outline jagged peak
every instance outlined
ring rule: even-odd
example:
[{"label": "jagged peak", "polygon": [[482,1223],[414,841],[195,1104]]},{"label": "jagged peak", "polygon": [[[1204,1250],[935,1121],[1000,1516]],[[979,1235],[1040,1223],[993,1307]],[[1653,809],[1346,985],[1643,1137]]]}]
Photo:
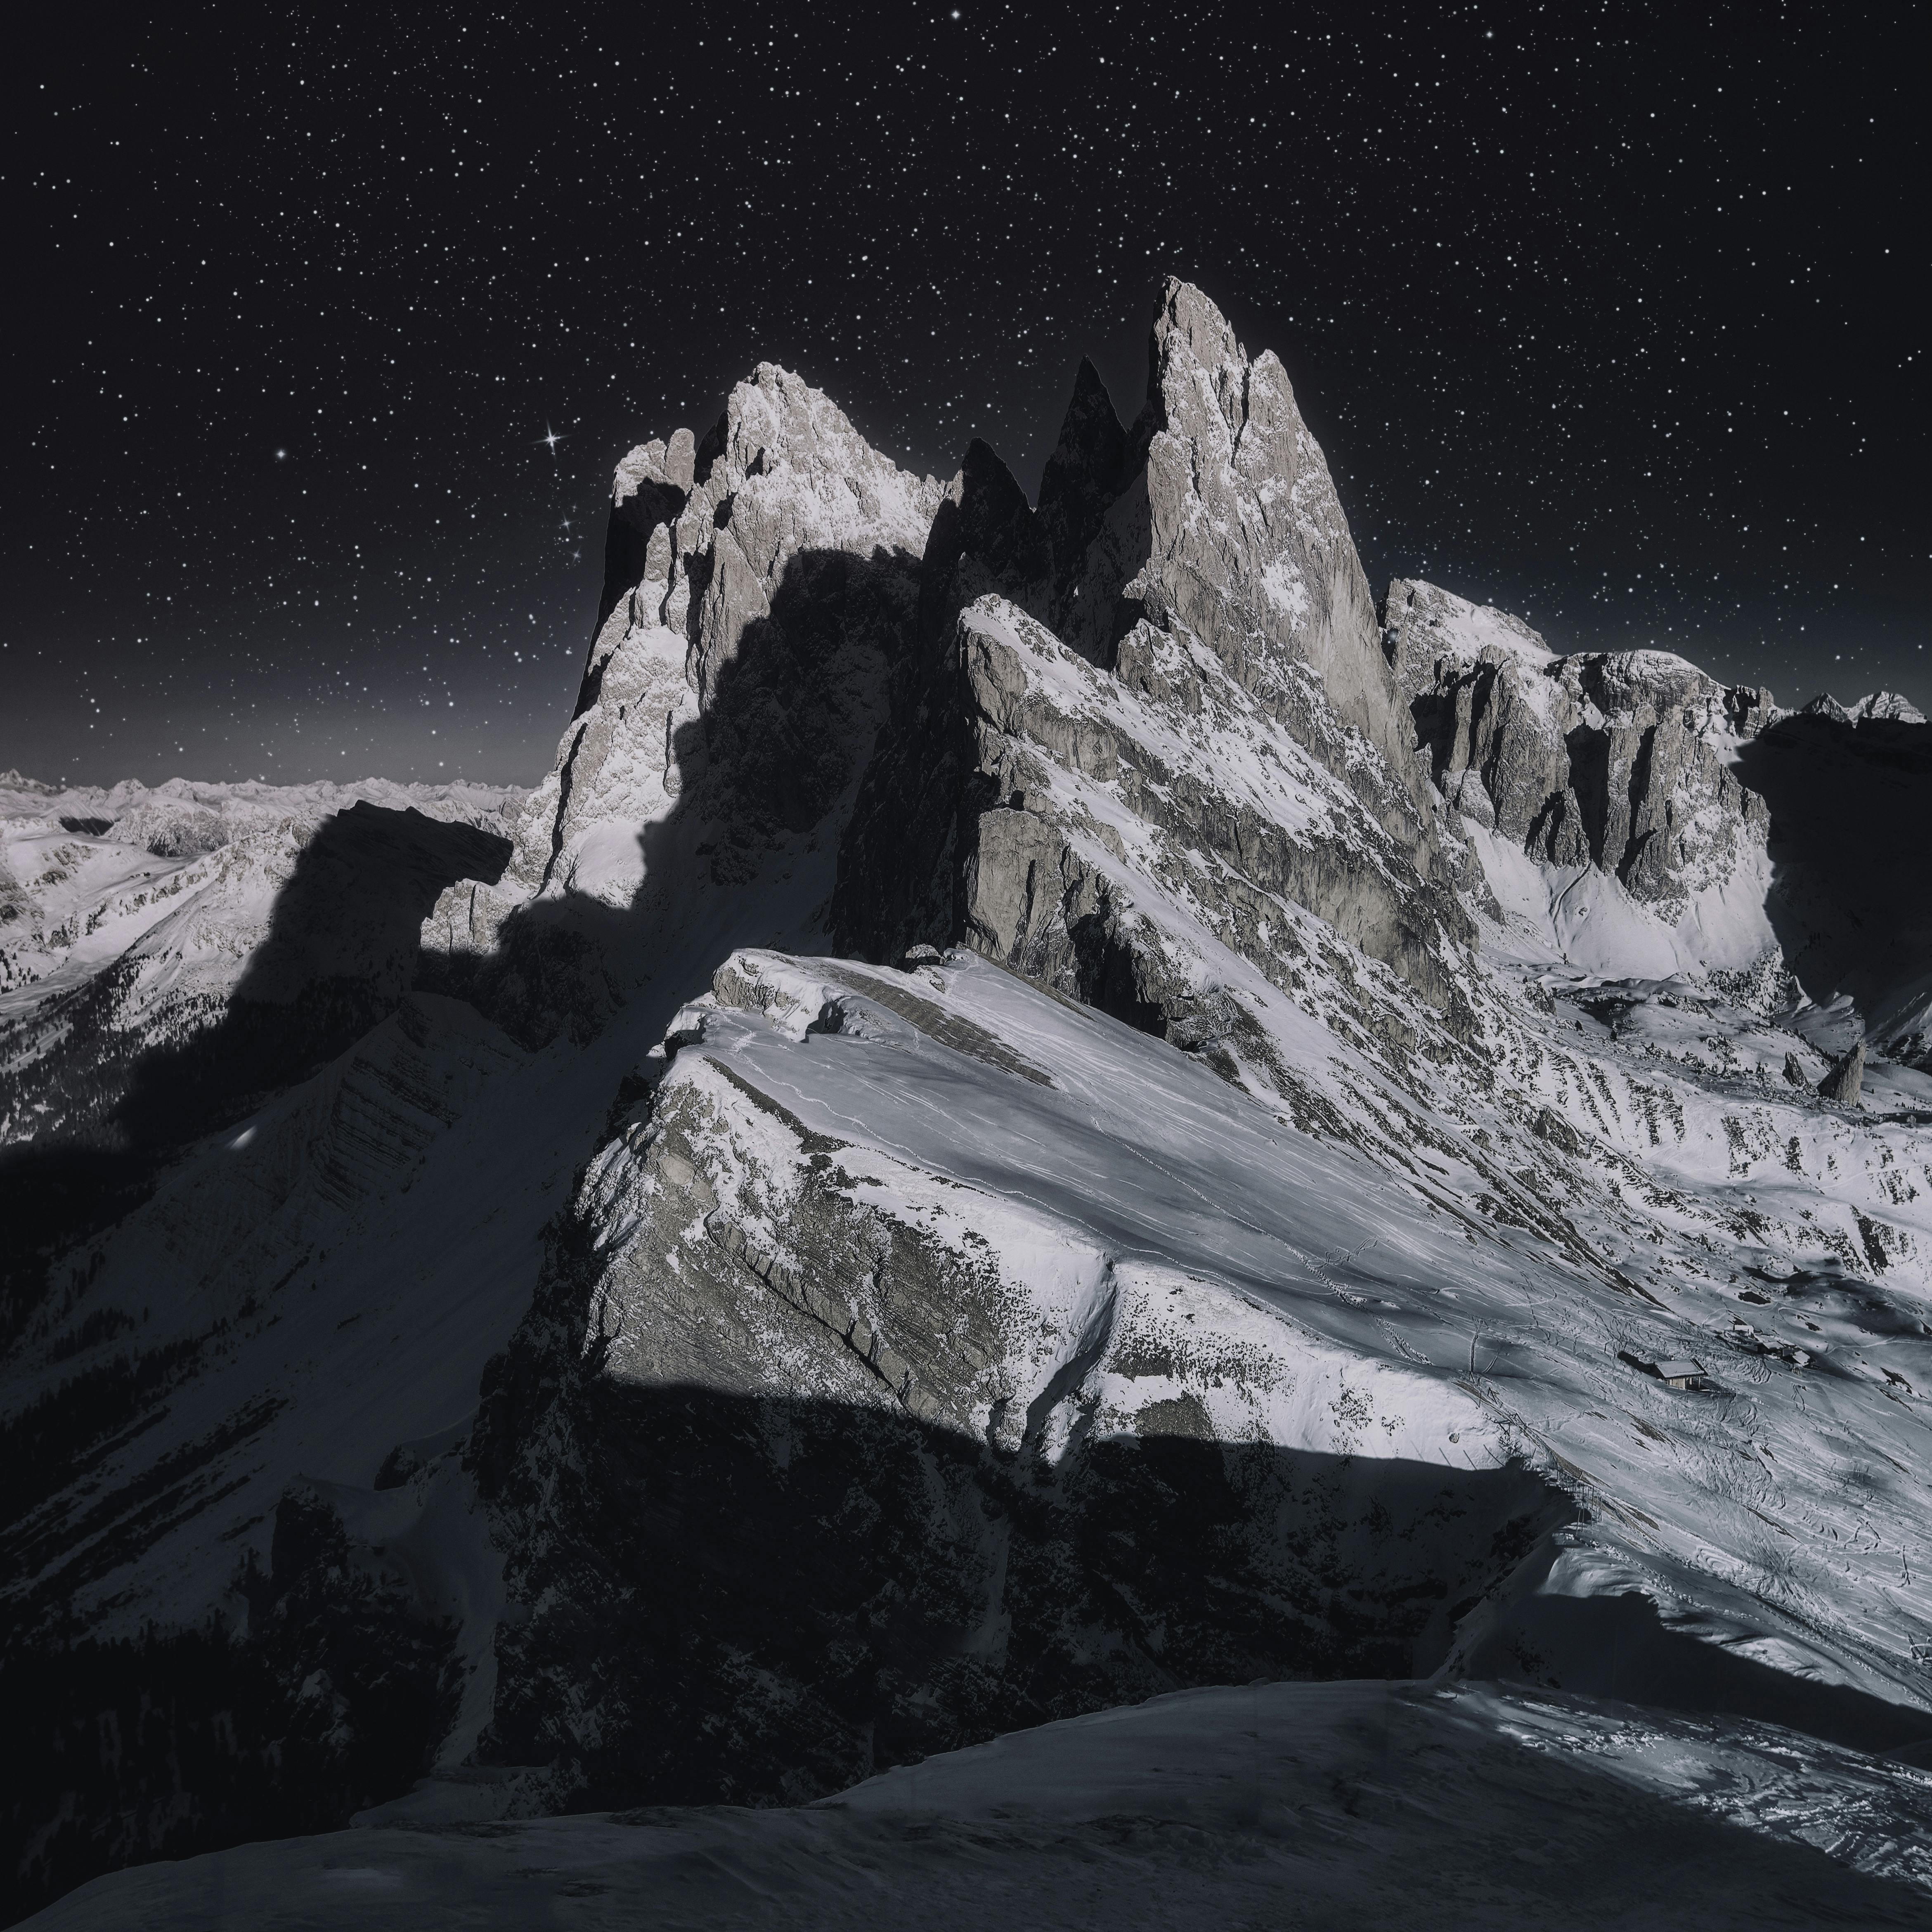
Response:
[{"label": "jagged peak", "polygon": [[1153,334],[1158,361],[1165,364],[1184,354],[1204,368],[1213,368],[1231,363],[1246,365],[1249,359],[1243,346],[1219,307],[1199,287],[1172,275],[1164,280],[1158,301]]},{"label": "jagged peak", "polygon": [[[1318,447],[1305,429],[1286,368],[1271,350],[1251,357],[1217,305],[1196,286],[1171,277],[1164,285],[1150,338],[1148,405],[1141,428],[1143,435],[1162,429],[1184,437],[1208,436],[1249,458],[1242,466],[1259,473],[1297,466],[1304,456],[1322,464]],[[1245,450],[1250,424],[1262,432],[1256,449]]]},{"label": "jagged peak", "polygon": [[808,473],[896,482],[923,500],[928,518],[941,487],[934,478],[917,477],[870,443],[831,397],[794,372],[770,362],[760,362],[748,377],[734,386],[722,416],[700,441],[686,428],[634,447],[618,463],[614,478],[614,503],[621,506],[646,485],[668,486],[687,494],[702,488],[716,502],[742,488],[752,478],[785,466]]},{"label": "jagged peak", "polygon": [[1090,358],[1082,356],[1055,446],[1043,470],[1038,505],[1042,513],[1072,484],[1085,483],[1103,473],[1110,482],[1117,477],[1127,452],[1127,434],[1103,381]]},{"label": "jagged peak", "polygon": [[1090,359],[1082,357],[1056,444],[1042,472],[1038,502],[1038,512],[1051,544],[1056,574],[1070,583],[1110,503],[1118,494],[1128,463],[1130,440],[1102,380]]},{"label": "jagged peak", "polygon": [[1878,720],[1922,725],[1928,722],[1924,714],[1900,693],[1881,690],[1859,698],[1850,708],[1850,716],[1854,721]]},{"label": "jagged peak", "polygon": [[[945,489],[944,500],[956,512],[944,538],[946,544],[996,562],[1016,544],[1030,550],[1037,545],[1033,531],[1035,515],[1023,490],[1004,460],[982,439],[974,437],[962,454],[960,467]],[[937,527],[927,548],[930,555],[942,536]]]},{"label": "jagged peak", "polygon": [[1834,697],[1827,692],[1814,697],[1800,708],[1802,715],[1826,718],[1835,722],[1848,724],[1852,722],[1851,714]]},{"label": "jagged peak", "polygon": [[1538,670],[1554,662],[1556,655],[1540,634],[1520,618],[1497,608],[1474,602],[1423,580],[1393,580],[1384,604],[1384,650],[1392,665],[1412,652],[1472,666],[1492,652],[1492,662],[1515,659]]},{"label": "jagged peak", "polygon": [[1835,722],[1850,725],[1869,722],[1884,722],[1921,725],[1928,722],[1924,713],[1900,693],[1880,690],[1862,696],[1847,707],[1828,693],[1819,694],[1800,708],[1802,715],[1826,718]]}]

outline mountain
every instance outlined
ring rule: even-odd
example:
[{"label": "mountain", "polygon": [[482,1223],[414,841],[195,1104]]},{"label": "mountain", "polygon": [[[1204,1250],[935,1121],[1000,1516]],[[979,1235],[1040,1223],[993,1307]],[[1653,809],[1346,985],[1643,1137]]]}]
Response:
[{"label": "mountain", "polygon": [[[488,1852],[434,1852],[465,1820],[569,1871],[673,1856],[660,1830],[752,1885],[790,1869],[804,1923],[843,1924],[851,1901],[787,1859],[884,1857],[902,1900],[940,1898],[912,1815],[959,1835],[1011,1790],[1024,1823],[971,1842],[986,1887],[1046,1886],[1036,1916],[1087,1924],[1064,1849],[1132,1814],[1109,1857],[1124,1898],[1202,1860],[1255,1860],[1259,1906],[1323,1806],[1354,1818],[1364,1725],[1384,1724],[1372,1826],[1320,1825],[1384,1862],[1334,1910],[1414,1916],[1459,1818],[1427,1795],[1456,1765],[1495,1793],[1489,1830],[1604,1846],[1592,1780],[1681,1834],[1721,1784],[1729,1902],[1839,1888],[1870,1923],[1922,1918],[1932,1596],[1916,1559],[1932,1513],[1932,1104],[1923,848],[1932,729],[1883,697],[1792,714],[1664,652],[1558,656],[1520,620],[1413,582],[1373,600],[1324,461],[1274,356],[1250,356],[1198,290],[1169,283],[1154,320],[1147,398],[1129,422],[1084,365],[1036,502],[981,443],[949,483],[903,472],[796,376],[761,365],[709,434],[644,444],[617,467],[596,636],[553,774],[532,792],[0,791],[20,944],[4,1000],[8,1264],[4,1691],[17,1716],[6,1808],[22,1910],[113,1868],[298,1833],[369,1828],[95,1881],[49,1922],[193,1916],[217,1885],[351,1918],[296,1875],[326,1864],[515,1917]],[[1232,1808],[1176,1798],[1160,1765],[1227,1766],[1261,1737],[1307,1738],[1299,1770],[1256,1744]],[[1791,1808],[1785,1764],[1860,1816],[1856,1850]],[[1652,1923],[1712,1916],[1702,1878]]]}]

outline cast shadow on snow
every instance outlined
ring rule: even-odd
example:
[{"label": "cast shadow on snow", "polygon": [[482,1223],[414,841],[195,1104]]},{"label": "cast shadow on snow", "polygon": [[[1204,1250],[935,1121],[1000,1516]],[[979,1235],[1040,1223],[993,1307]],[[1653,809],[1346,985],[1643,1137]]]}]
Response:
[{"label": "cast shadow on snow", "polygon": [[[679,787],[670,809],[638,832],[643,882],[627,904],[615,905],[572,885],[562,837],[575,764],[596,756],[593,733],[664,731],[663,722],[631,718],[602,686],[605,667],[588,674],[571,729],[544,894],[513,911],[502,923],[494,950],[426,957],[423,984],[471,1001],[526,1046],[563,1034],[582,1042],[596,1036],[617,1006],[644,999],[663,1021],[686,999],[708,989],[712,972],[736,946],[776,937],[758,907],[776,869],[809,861],[800,844],[818,838],[824,865],[838,837],[826,817],[869,758],[885,687],[904,667],[904,637],[916,600],[917,560],[880,550],[868,560],[836,550],[803,550],[789,560],[766,614],[746,624],[730,658],[708,670],[711,689],[702,715],[676,724],[667,747]],[[666,937],[683,942],[674,962],[667,961]],[[695,608],[706,587],[695,582],[691,596]]]},{"label": "cast shadow on snow", "polygon": [[[70,1004],[64,1102],[78,1120],[70,1138],[14,1148],[0,1156],[0,1226],[8,1229],[2,1341],[10,1341],[38,1316],[58,1328],[88,1282],[60,1256],[136,1208],[170,1156],[317,1071],[391,1011],[414,979],[421,922],[444,886],[460,877],[501,876],[508,842],[472,827],[361,803],[324,821],[302,850],[273,906],[266,934],[214,1024],[128,1059],[124,1036],[112,1024],[117,990],[110,973]],[[122,1310],[96,1310],[55,1345],[89,1362],[0,1425],[0,1564],[35,1568],[45,1540],[15,1534],[27,1512],[82,1475],[100,1444],[151,1414],[194,1363],[199,1346],[188,1339],[100,1358],[99,1346],[129,1325]],[[136,1486],[122,1506],[131,1515],[146,1502]]]},{"label": "cast shadow on snow", "polygon": [[[480,1489],[515,1526],[541,1494],[544,1521],[512,1558],[511,1618],[498,1635],[501,1695],[473,1777],[532,1786],[548,1809],[808,1802],[883,1769],[1018,1728],[1202,1684],[1412,1676],[1441,1662],[1454,1622],[1575,1504],[1520,1466],[1478,1471],[1174,1436],[1079,1442],[1054,1466],[891,1410],[618,1382],[539,1297],[557,1356],[526,1346],[493,1362],[468,1461]],[[458,1690],[447,1626],[344,1580],[380,1573],[322,1502],[296,1493],[277,1512],[272,1571],[250,1580],[250,1640],[153,1632],[136,1645],[87,1644],[0,1677],[10,1714],[0,1798],[11,1842],[34,1847],[16,1894],[23,1912],[103,1870],[266,1837],[339,1828],[356,1809],[400,1795],[428,1772]],[[1870,1924],[1922,1922],[1919,1894],[1594,1774],[1585,1754],[1551,1754],[1498,1733],[1473,1766],[1505,1801],[1506,1828],[1571,1848],[1546,1874],[1552,1910],[1623,1883],[1613,1834],[1648,1833],[1646,1882],[1722,1858],[1793,1910],[1832,1900]],[[1348,1816],[1418,1802],[1425,1832],[1439,1760],[1400,1754],[1370,1727],[1348,1737],[1324,1792]],[[1642,1683],[1566,1684],[1586,1694],[1645,1696],[1660,1681],[1647,1669]],[[1871,1746],[1877,1735],[1834,1711],[1826,1732]],[[1693,1709],[1738,1708],[1696,1688]],[[1254,1829],[1276,1809],[1258,1789]],[[1791,1721],[1752,1699],[1744,1714]]]},{"label": "cast shadow on snow", "polygon": [[1688,1714],[1728,1715],[1769,1724],[1858,1750],[1898,1755],[1932,1768],[1932,1721],[1924,1713],[1846,1686],[1829,1684],[1776,1669],[1722,1644],[1713,1643],[1666,1628],[1652,1598],[1632,1591],[1616,1597],[1540,1596],[1520,1604],[1506,1635],[1472,1646],[1463,1661],[1470,1676],[1518,1681]]},{"label": "cast shadow on snow", "polygon": [[[1284,1678],[1412,1677],[1442,1661],[1455,1621],[1573,1508],[1568,1497],[1518,1466],[1478,1472],[1181,1436],[1088,1439],[1052,1463],[893,1410],[627,1382],[514,1353],[492,1364],[472,1457],[480,1489],[524,1534],[508,1582],[514,1600],[544,1606],[500,1637],[500,1700],[484,1755],[501,1762],[548,1765],[573,1808],[626,1803],[804,1802],[886,1768],[1010,1730],[1188,1686]],[[560,1394],[573,1450],[568,1477],[546,1484],[528,1444],[556,1438]],[[598,1724],[572,1726],[562,1686],[594,1685]]]},{"label": "cast shadow on snow", "polygon": [[[490,953],[424,951],[421,926],[446,886],[501,879],[513,848],[490,832],[362,802],[324,821],[304,848],[272,907],[266,935],[213,1018],[182,1038],[132,1052],[116,1016],[132,968],[111,969],[68,1002],[63,1046],[40,1075],[66,1125],[48,1138],[1,1151],[0,1347],[34,1324],[60,1330],[89,1279],[62,1258],[140,1206],[166,1162],[328,1065],[419,988],[466,998],[526,1045],[593,1038],[621,1004],[643,999],[665,1021],[736,946],[775,936],[757,925],[758,892],[780,847],[810,836],[859,773],[917,608],[918,561],[903,554],[806,551],[791,560],[768,614],[746,626],[734,657],[716,670],[706,716],[679,726],[674,748],[687,782],[670,812],[642,830],[644,888],[622,908],[568,888],[514,912]],[[0,1428],[0,1531],[70,1480],[94,1449],[152,1408],[186,1364],[127,1352],[80,1372]],[[693,930],[700,944],[646,984],[632,962],[662,964],[653,938],[668,926]],[[58,1339],[77,1354],[112,1337],[95,1320]],[[572,728],[580,736],[595,721],[582,710]],[[628,1066],[612,1066],[613,1093]]]},{"label": "cast shadow on snow", "polygon": [[324,820],[303,848],[272,907],[267,931],[226,1001],[207,1000],[219,1016],[178,1040],[130,1052],[116,1016],[133,968],[112,968],[72,997],[59,1016],[66,1034],[55,1057],[51,1098],[65,1125],[57,1136],[0,1150],[0,1224],[9,1230],[9,1256],[0,1285],[0,1345],[15,1336],[47,1295],[58,1255],[128,1214],[145,1198],[165,1160],[317,1072],[383,1018],[418,979],[421,924],[443,889],[460,879],[499,879],[512,850],[507,840],[476,828],[361,802]]},{"label": "cast shadow on snow", "polygon": [[[894,1410],[619,1382],[541,1296],[524,1336],[490,1364],[467,1465],[518,1544],[507,1579],[513,1611],[498,1633],[496,1712],[477,1757],[503,1777],[538,1778],[543,1808],[809,1801],[888,1767],[1020,1727],[1196,1684],[1281,1678],[1407,1677],[1441,1660],[1454,1620],[1574,1505],[1520,1467],[1470,1472],[1176,1437],[1087,1443],[1054,1466]],[[347,1541],[332,1505],[298,1486],[278,1507],[269,1570],[248,1575],[248,1638],[152,1630],[134,1643],[88,1642],[0,1664],[10,1747],[0,1762],[0,1813],[10,1844],[34,1848],[19,1880],[26,1904],[44,1900],[104,1870],[260,1838],[334,1828],[422,1778],[454,1714],[454,1631],[385,1579],[380,1556]]]},{"label": "cast shadow on snow", "polygon": [[[1806,996],[1822,1006],[1848,993],[1868,1017],[1891,992],[1923,975],[1932,963],[1932,726],[1884,718],[1849,720],[1803,711],[1783,717],[1739,746],[1733,770],[1742,783],[1769,806],[1772,875],[1763,908],[1785,961]],[[1567,788],[1547,799],[1524,838],[1531,855],[1572,864],[1586,858],[1629,888],[1657,856],[1650,843],[1669,832],[1630,833],[1621,850],[1610,850],[1613,776],[1608,730],[1584,723],[1566,734]],[[1432,690],[1418,694],[1408,704],[1418,754],[1426,755],[1437,786],[1454,784],[1448,768],[1456,733],[1456,698]],[[1626,819],[1634,826],[1650,782],[1648,738],[1630,765]]]},{"label": "cast shadow on snow", "polygon": [[[59,1102],[67,1130],[0,1155],[0,1225],[8,1228],[0,1346],[38,1320],[90,1361],[0,1426],[0,1564],[16,1582],[62,1559],[60,1526],[29,1513],[58,1496],[158,1408],[196,1358],[194,1341],[96,1359],[123,1327],[69,1315],[88,1280],[62,1257],[138,1208],[166,1162],[325,1066],[385,1018],[414,987],[466,996],[530,1046],[565,1034],[588,1041],[622,1001],[642,996],[674,1009],[746,936],[742,922],[719,925],[712,950],[687,957],[690,982],[638,987],[625,962],[650,952],[652,926],[701,910],[704,897],[755,885],[776,845],[818,824],[870,750],[872,718],[857,742],[827,690],[830,680],[883,687],[916,596],[914,560],[809,553],[794,560],[766,617],[752,624],[717,676],[707,718],[681,727],[674,748],[692,780],[666,818],[644,830],[646,893],[621,909],[569,890],[514,914],[494,952],[461,958],[422,950],[421,925],[444,889],[460,880],[497,881],[512,852],[508,842],[474,829],[362,803],[319,826],[274,903],[266,936],[214,1018],[187,1037],[130,1054],[115,1016],[121,987],[112,970],[69,1003]],[[377,1754],[390,1771],[346,1797],[342,1775],[300,1749],[272,1777],[260,1752],[219,1744],[243,1711],[279,1708],[311,1672],[284,1671],[260,1643],[202,1632],[149,1634],[134,1644],[94,1645],[46,1629],[42,1589],[27,1620],[0,1633],[0,1665],[36,1712],[92,1736],[98,1685],[125,1688],[134,1730],[197,1724],[208,1735],[182,1742],[183,1764],[234,1759],[202,1814],[211,1843],[339,1821],[374,1790],[392,1796],[421,1771],[415,1746]],[[179,1484],[161,1468],[68,1510],[77,1533],[145,1521]],[[66,1858],[58,1888],[131,1857],[164,1855],[153,1837]],[[344,1682],[362,1684],[381,1734],[395,1700],[350,1670]],[[282,1731],[266,1718],[266,1751]]]}]

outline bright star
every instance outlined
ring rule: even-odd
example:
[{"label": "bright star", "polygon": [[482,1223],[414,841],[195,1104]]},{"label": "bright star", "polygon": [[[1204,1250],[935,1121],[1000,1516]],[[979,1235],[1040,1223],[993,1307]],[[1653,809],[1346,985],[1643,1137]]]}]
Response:
[{"label": "bright star", "polygon": [[556,447],[562,440],[553,429],[548,429],[545,437],[537,440],[547,446],[554,457]]}]

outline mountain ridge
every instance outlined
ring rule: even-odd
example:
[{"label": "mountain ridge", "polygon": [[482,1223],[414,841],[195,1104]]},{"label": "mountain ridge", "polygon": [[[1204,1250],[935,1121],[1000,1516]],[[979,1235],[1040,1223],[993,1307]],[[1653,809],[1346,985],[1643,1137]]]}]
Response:
[{"label": "mountain ridge", "polygon": [[[15,788],[6,850],[110,875],[165,867],[226,939],[192,1013],[129,1005],[121,1060],[61,1031],[68,982],[38,974],[3,1018],[22,1174],[56,1174],[75,1131],[142,1165],[106,1220],[52,1228],[16,1293],[5,1418],[36,1484],[7,1531],[8,1670],[38,1673],[53,1732],[74,1745],[102,1643],[134,1686],[184,1684],[213,1617],[230,1633],[211,1677],[247,1733],[197,1792],[168,1782],[188,1731],[88,1768],[67,1824],[10,1793],[26,1882],[51,1892],[106,1864],[334,1822],[423,1778],[416,1816],[469,1791],[512,1813],[644,1803],[794,1803],[1014,1727],[1218,1680],[1428,1676],[1654,1702],[1872,1751],[1932,1737],[1931,1606],[1909,1559],[1932,1502],[1921,1438],[1932,1280],[1932,1078],[1918,1064],[1931,947],[1913,920],[1909,802],[1850,868],[1808,815],[1828,770],[1850,813],[1926,778],[1925,727],[1884,704],[1793,714],[1662,652],[1558,658],[1523,623],[1416,583],[1372,602],[1325,464],[1273,356],[1250,357],[1198,291],[1169,283],[1154,320],[1147,406],[1127,425],[1084,364],[1036,506],[982,445],[949,484],[902,472],[798,378],[760,364],[712,432],[642,444],[618,466],[597,629],[552,776],[529,794],[397,794],[176,856],[231,808],[207,788],[81,810]],[[278,884],[237,919],[202,896],[250,838],[276,842]],[[333,964],[350,926],[295,887],[336,869],[382,917]],[[113,1069],[127,1064],[176,1114],[142,1142]],[[101,1094],[54,1121],[32,1108],[84,1064]],[[326,993],[340,1036],[248,980]],[[1857,1094],[1818,1090],[1856,1037],[1868,1054]],[[68,969],[84,994],[140,938]],[[1712,1390],[1674,1390],[1652,1371],[1687,1357]],[[188,1084],[248,1052],[254,1081]],[[248,1796],[277,1739],[292,1771]],[[1847,947],[1854,914],[1891,936]]]}]

